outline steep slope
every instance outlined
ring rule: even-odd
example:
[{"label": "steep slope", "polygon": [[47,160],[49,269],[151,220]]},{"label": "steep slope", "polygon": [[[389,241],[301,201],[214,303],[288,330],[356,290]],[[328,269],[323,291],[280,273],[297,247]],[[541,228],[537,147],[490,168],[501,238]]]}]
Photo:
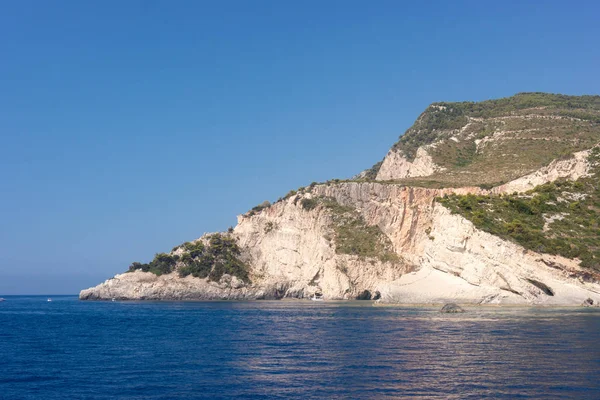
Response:
[{"label": "steep slope", "polygon": [[[561,179],[540,185],[524,193],[511,192],[500,195],[476,196],[446,196],[440,201],[444,206],[470,220],[477,228],[517,243],[524,247],[535,251],[559,255],[580,261],[580,265],[594,273],[600,273],[600,221],[597,216],[600,205],[600,148],[596,147],[588,153],[587,163],[589,167],[586,174],[576,181]],[[573,172],[579,175],[584,171],[576,171],[577,162],[571,165],[575,168]],[[518,185],[506,185],[510,188]],[[538,180],[544,175],[537,175]]]},{"label": "steep slope", "polygon": [[509,98],[473,103],[436,103],[429,106],[426,110],[392,148],[386,156],[378,169],[370,171],[369,176],[376,176],[376,180],[435,187],[473,185],[490,187],[499,185],[533,172],[558,158],[567,157],[574,152],[588,149],[598,142],[600,131],[600,96],[567,96],[537,93],[522,93]]},{"label": "steep slope", "polygon": [[[362,174],[356,181],[315,184],[291,194],[273,204],[265,203],[238,218],[238,225],[228,233],[206,235],[196,241],[178,246],[168,254],[160,254],[149,264],[133,263],[130,271],[80,293],[81,299],[261,299],[291,297],[306,298],[318,293],[329,299],[377,299],[384,302],[409,303],[434,303],[445,302],[578,305],[589,298],[595,305],[600,302],[600,273],[595,264],[575,258],[575,253],[531,246],[514,236],[490,228],[491,221],[500,226],[514,222],[490,217],[481,222],[481,215],[494,214],[493,206],[501,207],[510,197],[535,200],[535,195],[526,192],[548,182],[576,182],[558,195],[580,203],[590,222],[586,225],[574,217],[568,228],[560,230],[561,239],[575,246],[587,241],[598,243],[600,239],[596,219],[600,206],[591,192],[598,172],[597,150],[592,148],[600,139],[600,120],[596,119],[599,97],[574,97],[532,94],[482,103],[440,103],[429,108],[386,157],[381,165]],[[558,234],[552,230],[564,211],[553,210],[539,215],[551,241]],[[511,169],[502,152],[510,150],[515,168]],[[437,151],[454,142],[456,151],[447,153]],[[486,176],[485,169],[487,164],[493,165],[494,176]],[[503,128],[482,135],[493,123]],[[418,180],[424,187],[406,185]],[[503,182],[493,188],[488,182]],[[377,181],[370,180],[377,172]]]}]

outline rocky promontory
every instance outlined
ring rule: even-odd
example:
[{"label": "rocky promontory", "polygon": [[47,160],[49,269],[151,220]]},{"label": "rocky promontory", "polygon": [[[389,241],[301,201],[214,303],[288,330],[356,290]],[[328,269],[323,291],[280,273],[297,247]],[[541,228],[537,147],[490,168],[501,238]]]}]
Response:
[{"label": "rocky promontory", "polygon": [[171,252],[160,254],[149,264],[133,263],[128,271],[80,293],[82,300],[231,300],[309,298],[317,294],[326,299],[376,299],[381,302],[412,304],[437,303],[575,305],[596,305],[600,303],[600,257],[597,179],[600,135],[600,96],[579,97],[538,94],[523,94],[510,98],[478,103],[437,103],[428,108],[381,162],[349,181],[334,180],[301,188],[272,203],[266,202],[238,217],[238,224],[227,232],[210,234],[175,247]]}]

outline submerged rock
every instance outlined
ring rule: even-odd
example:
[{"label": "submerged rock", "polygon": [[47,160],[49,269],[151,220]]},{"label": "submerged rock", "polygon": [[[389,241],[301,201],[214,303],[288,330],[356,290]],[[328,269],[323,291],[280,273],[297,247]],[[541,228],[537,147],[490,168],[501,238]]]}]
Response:
[{"label": "submerged rock", "polygon": [[590,307],[594,306],[594,300],[590,298],[587,298],[582,304],[582,306],[586,307]]},{"label": "submerged rock", "polygon": [[454,303],[447,303],[449,304],[445,304],[440,311],[440,312],[445,313],[461,313],[466,312],[461,307]]}]

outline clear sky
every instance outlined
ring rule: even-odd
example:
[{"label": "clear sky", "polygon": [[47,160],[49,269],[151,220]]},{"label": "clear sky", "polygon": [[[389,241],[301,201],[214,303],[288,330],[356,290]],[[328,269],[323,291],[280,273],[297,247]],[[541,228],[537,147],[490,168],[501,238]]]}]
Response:
[{"label": "clear sky", "polygon": [[0,294],[75,293],[125,270],[132,261],[148,262],[156,252],[171,250],[174,245],[236,224],[236,216],[267,199],[273,201],[291,189],[316,181],[348,177],[378,161],[428,104],[437,101],[481,100],[508,96],[524,90],[574,94],[600,94],[600,1],[436,1],[420,2],[388,1],[52,1],[0,1]]}]

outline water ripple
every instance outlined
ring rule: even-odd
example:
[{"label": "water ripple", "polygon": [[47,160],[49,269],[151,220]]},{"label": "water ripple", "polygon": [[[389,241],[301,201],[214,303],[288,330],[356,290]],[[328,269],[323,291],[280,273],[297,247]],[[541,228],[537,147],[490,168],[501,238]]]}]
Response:
[{"label": "water ripple", "polygon": [[516,308],[473,308],[460,315],[441,315],[436,308],[374,307],[369,302],[245,302],[179,303],[79,302],[73,297],[57,298],[51,304],[39,297],[11,297],[0,305],[0,399],[162,399],[223,398],[425,398],[430,399],[533,398],[600,399],[600,314],[597,310]]}]

